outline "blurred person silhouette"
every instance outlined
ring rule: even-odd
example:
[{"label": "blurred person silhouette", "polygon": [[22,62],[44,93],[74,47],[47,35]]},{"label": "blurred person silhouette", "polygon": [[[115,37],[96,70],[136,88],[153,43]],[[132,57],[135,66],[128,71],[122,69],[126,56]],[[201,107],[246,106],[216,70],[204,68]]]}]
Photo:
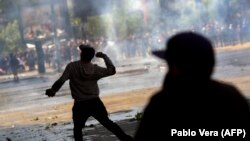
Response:
[{"label": "blurred person silhouette", "polygon": [[17,57],[12,53],[10,53],[9,56],[9,65],[13,74],[14,80],[14,82],[18,82],[19,80],[18,74],[19,66],[19,61]]},{"label": "blurred person silhouette", "polygon": [[[34,50],[30,50],[29,52],[28,50],[27,57],[27,62],[29,67],[29,71],[33,71],[35,68],[35,51]],[[46,58],[47,60],[47,57]]]},{"label": "blurred person silhouette", "polygon": [[[72,110],[73,114],[74,130],[74,139],[77,141],[83,141],[83,137],[82,130],[85,126],[87,119],[91,116],[98,120],[101,124],[113,133],[122,141],[132,141],[133,139],[132,137],[124,133],[124,131],[115,123],[109,119],[107,110],[104,105],[99,96],[99,89],[97,81],[102,78],[116,74],[116,69],[112,62],[107,55],[101,52],[97,52],[95,56],[95,49],[88,45],[80,45],[79,47],[81,51],[80,58],[82,58],[78,61],[72,62],[67,65],[61,77],[55,82],[51,88],[46,90],[46,94],[50,97],[54,97],[56,93],[61,87],[65,81],[70,80],[70,86],[71,94],[74,100],[74,104]],[[105,65],[106,63],[106,68],[90,63],[94,56],[104,59]]]},{"label": "blurred person silhouette", "polygon": [[[135,141],[185,140],[190,139],[192,140],[202,136],[198,129],[209,131],[219,131],[214,133],[209,132],[209,139],[214,140],[222,140],[221,133],[222,129],[243,129],[247,132],[246,137],[250,136],[249,128],[250,114],[249,106],[246,99],[236,87],[232,85],[223,83],[211,77],[215,63],[215,54],[211,42],[205,37],[197,33],[186,31],[177,34],[169,39],[166,45],[166,50],[153,51],[152,53],[156,56],[162,59],[165,59],[168,65],[168,70],[162,88],[159,92],[152,96],[149,102],[146,106],[143,112],[142,118],[138,126],[135,136]],[[191,136],[188,130],[197,132],[196,133],[195,137],[187,138],[178,136]],[[236,140],[240,140],[243,136],[236,138]],[[232,137],[225,137],[225,139],[232,139]],[[204,136],[202,139],[206,139]]]}]

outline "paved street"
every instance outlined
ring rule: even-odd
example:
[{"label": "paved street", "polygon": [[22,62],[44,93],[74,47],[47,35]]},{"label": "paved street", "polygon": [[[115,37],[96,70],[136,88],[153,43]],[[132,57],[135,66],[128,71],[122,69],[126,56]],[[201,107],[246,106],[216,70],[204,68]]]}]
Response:
[{"label": "paved street", "polygon": [[[60,140],[72,140],[72,129],[71,114],[72,100],[69,91],[68,83],[66,82],[55,98],[49,98],[44,95],[44,90],[52,85],[52,83],[61,75],[58,73],[53,73],[51,72],[42,76],[38,76],[34,73],[22,77],[20,83],[15,83],[9,80],[4,80],[0,81],[0,128],[0,140],[5,140],[8,138],[19,141]],[[132,135],[136,129],[137,121],[130,121],[135,117],[136,113],[141,111],[152,94],[156,92],[160,87],[164,76],[167,69],[163,62],[161,62],[152,58],[142,60],[137,58],[136,60],[127,61],[117,67],[117,74],[109,78],[106,78],[100,81],[101,96],[110,114],[111,119],[117,121],[128,133]],[[246,97],[250,98],[250,49],[248,48],[237,49],[225,48],[217,49],[217,64],[215,69],[214,78],[223,81],[234,84],[241,90]],[[89,127],[84,130],[85,138],[91,140],[115,140],[115,137],[108,131],[101,126],[95,124],[97,123],[94,119],[89,119],[88,122]]]}]

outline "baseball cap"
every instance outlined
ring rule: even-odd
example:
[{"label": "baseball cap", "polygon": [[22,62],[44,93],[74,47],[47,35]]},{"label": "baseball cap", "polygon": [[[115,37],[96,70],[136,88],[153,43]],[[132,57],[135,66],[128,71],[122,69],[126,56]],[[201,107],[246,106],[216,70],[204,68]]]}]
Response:
[{"label": "baseball cap", "polygon": [[212,44],[209,39],[202,35],[198,33],[187,31],[183,32],[180,32],[171,37],[166,43],[166,49],[164,50],[160,50],[152,51],[152,54],[159,58],[166,60],[169,64],[174,64],[183,70],[194,71],[203,71],[212,70],[213,67],[215,62],[214,53]]}]

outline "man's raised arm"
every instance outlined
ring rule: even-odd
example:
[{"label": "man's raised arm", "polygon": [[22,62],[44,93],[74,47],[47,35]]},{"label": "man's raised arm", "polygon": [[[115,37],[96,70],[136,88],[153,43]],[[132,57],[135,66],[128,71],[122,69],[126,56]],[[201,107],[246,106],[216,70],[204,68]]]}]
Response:
[{"label": "man's raised arm", "polygon": [[103,58],[106,66],[108,68],[104,68],[100,67],[99,72],[100,73],[104,76],[102,77],[107,76],[114,75],[116,73],[116,69],[109,57],[105,54],[101,52],[97,52],[99,53],[96,53],[96,57]]}]

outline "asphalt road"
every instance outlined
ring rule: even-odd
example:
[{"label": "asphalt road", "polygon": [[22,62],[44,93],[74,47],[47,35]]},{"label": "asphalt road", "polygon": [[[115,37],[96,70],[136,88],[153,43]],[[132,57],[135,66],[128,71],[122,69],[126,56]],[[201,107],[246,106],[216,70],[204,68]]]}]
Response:
[{"label": "asphalt road", "polygon": [[[44,91],[51,86],[56,79],[61,75],[59,74],[54,75],[46,75],[43,77],[33,77],[29,79],[22,80],[18,83],[11,82],[5,83],[0,83],[0,112],[17,110],[20,109],[24,109],[28,107],[33,107],[45,105],[56,104],[67,102],[72,100],[70,94],[68,83],[67,81],[57,95],[58,99],[49,99],[44,95]],[[143,59],[134,60],[122,63],[117,67],[118,73],[114,76],[106,78],[99,81],[101,96],[104,96],[126,91],[154,87],[160,87],[167,69],[163,62],[158,61],[154,58],[152,59],[148,59],[144,62]],[[229,50],[225,49],[221,51],[216,52],[216,57],[217,61],[215,70],[214,77],[221,79],[229,77],[235,77],[250,76],[250,48],[243,48],[245,49],[233,50]]]},{"label": "asphalt road", "polygon": [[[24,109],[28,107],[33,107],[45,105],[56,104],[72,101],[71,95],[70,94],[68,81],[64,84],[60,91],[57,94],[56,102],[55,99],[50,99],[44,95],[45,90],[51,86],[60,75],[59,73],[54,75],[46,75],[42,77],[32,77],[28,79],[22,80],[18,83],[12,82],[4,83],[0,83],[0,112]],[[117,74],[113,76],[105,78],[99,81],[100,93],[101,96],[112,95],[112,94],[121,92],[160,86],[163,78],[164,74],[159,68],[159,64],[155,63],[155,61],[146,61],[148,62],[143,62],[139,64],[134,62],[117,67]]]},{"label": "asphalt road", "polygon": [[[43,77],[30,77],[32,78],[22,80],[18,83],[9,82],[7,83],[0,83],[0,115],[3,114],[3,118],[2,121],[6,121],[10,122],[12,126],[8,128],[1,128],[0,129],[0,140],[7,140],[7,139],[31,141],[38,140],[63,140],[61,141],[67,140],[71,141],[73,136],[72,131],[73,126],[71,121],[67,117],[68,120],[63,122],[59,122],[60,118],[63,118],[64,114],[71,115],[69,108],[63,111],[60,111],[61,109],[54,108],[41,110],[42,108],[69,103],[72,99],[69,93],[69,88],[67,82],[58,93],[56,98],[49,98],[44,95],[45,89],[49,88],[60,75],[61,74],[55,74],[53,75],[46,75]],[[109,95],[123,94],[121,92],[130,92],[131,90],[142,89],[161,86],[163,78],[167,69],[164,63],[154,59],[151,59],[146,61],[140,60],[135,60],[130,62],[126,62],[118,67],[118,73],[114,76],[104,79],[99,82],[101,91],[101,96],[108,98]],[[213,76],[214,78],[233,83],[241,89],[248,98],[250,95],[250,49],[247,48],[235,50],[225,49],[217,51],[217,62]],[[84,131],[85,139],[90,140],[115,140],[116,138],[108,131],[98,124],[93,127],[87,127]],[[118,100],[112,100],[115,102],[107,105],[111,108],[115,108],[124,104],[131,105],[136,95],[140,98],[146,94],[136,93],[128,95],[129,97]],[[136,128],[137,123],[125,120],[117,123],[128,133],[132,135]],[[32,117],[25,119],[29,114],[34,113],[38,115],[41,111],[46,117],[40,117],[36,118]],[[124,117],[124,113],[116,115],[116,113],[112,113],[110,118],[119,120]],[[30,123],[29,120],[35,120],[32,125],[15,125],[15,122]],[[49,118],[49,123],[43,124],[42,120]],[[58,119],[52,120],[54,119],[50,116],[56,113]],[[12,116],[24,116],[24,118],[20,117],[16,118]],[[0,127],[1,127],[1,115],[0,117]],[[120,98],[123,95],[116,95]],[[31,109],[35,111],[25,111]],[[40,110],[40,111],[36,109],[37,106]],[[133,116],[136,113],[132,113]]]}]

